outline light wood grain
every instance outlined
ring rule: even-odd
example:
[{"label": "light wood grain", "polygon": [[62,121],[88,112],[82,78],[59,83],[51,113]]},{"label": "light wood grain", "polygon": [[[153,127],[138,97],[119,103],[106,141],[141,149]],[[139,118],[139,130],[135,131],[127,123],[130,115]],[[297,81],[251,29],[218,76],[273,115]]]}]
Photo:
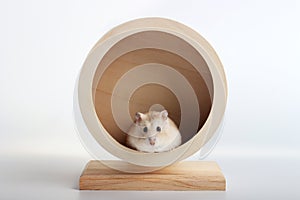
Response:
[{"label": "light wood grain", "polygon": [[[95,107],[97,115],[102,124],[105,128],[116,140],[122,144],[125,144],[125,134],[116,123],[112,113],[111,104],[112,92],[118,80],[130,70],[142,64],[149,63],[160,63],[169,66],[183,75],[192,87],[197,97],[200,111],[200,119],[198,126],[198,131],[203,126],[209,114],[212,104],[207,86],[201,74],[197,72],[193,65],[183,58],[173,53],[158,49],[148,48],[129,52],[114,60],[104,72],[100,79],[95,92]],[[130,108],[130,114],[133,120],[136,112],[148,112],[151,105],[156,104],[163,105],[168,111],[170,116],[179,127],[180,123],[180,106],[177,98],[171,91],[159,90],[156,84],[149,84],[146,86],[140,86],[138,95],[134,93],[128,104]],[[192,138],[196,133],[186,132],[182,132],[182,137],[184,142]],[[140,36],[135,38],[133,41],[128,42],[127,46],[134,41],[140,41]],[[154,40],[160,36],[154,35],[148,39],[150,40]],[[195,108],[191,105],[189,109],[190,112],[194,112]],[[112,51],[119,46],[115,45],[110,51]],[[200,61],[206,66],[204,61]],[[190,49],[186,49],[186,51],[191,51]],[[108,52],[106,56],[110,56]],[[124,98],[119,94],[120,98]],[[98,65],[101,66],[102,62]],[[173,41],[174,44],[177,41]],[[199,54],[199,59],[201,58]]]},{"label": "light wood grain", "polygon": [[[121,172],[107,167],[99,161],[89,161],[80,178],[80,185],[79,183],[80,190],[179,190],[183,191],[188,190],[226,190],[226,182],[225,178],[216,162],[208,161],[187,161],[178,163],[154,172],[138,174]],[[107,164],[118,165],[125,169],[131,165],[121,161],[103,161]]]},{"label": "light wood grain", "polygon": [[[90,52],[85,61],[78,77],[74,95],[74,108],[75,118],[80,137],[87,148],[94,155],[101,159],[101,153],[104,149],[115,157],[139,166],[146,166],[151,169],[168,165],[175,160],[183,160],[200,150],[214,135],[219,134],[217,130],[222,122],[227,100],[227,86],[225,74],[221,63],[216,53],[206,40],[196,32],[182,24],[167,19],[157,18],[146,18],[131,21],[116,27],[103,36]],[[170,79],[159,78],[163,80],[170,80],[166,85],[168,89],[172,88],[173,94],[166,92],[160,94],[156,104],[160,104],[169,109],[171,119],[180,121],[179,127],[183,137],[183,144],[171,151],[159,153],[154,155],[132,150],[124,145],[125,134],[132,121],[132,113],[136,110],[147,110],[150,102],[145,102],[141,97],[150,91],[156,91],[150,79],[145,84],[149,87],[140,87],[138,93],[134,93],[132,80],[142,80],[147,74],[138,75],[118,85],[131,70],[135,72],[150,63],[161,68],[157,71],[163,72],[167,68],[182,75]],[[174,83],[187,82],[194,92],[182,93],[176,91],[189,91],[178,87],[173,88],[172,79]],[[180,99],[180,115],[177,106],[171,102],[174,95]],[[165,77],[170,77],[166,73],[156,73]],[[178,81],[184,75],[184,81]],[[98,144],[90,148],[91,143]],[[167,97],[170,101],[164,102]],[[186,83],[184,88],[189,88]],[[214,140],[209,144],[215,144]],[[152,75],[151,79],[157,78]],[[160,82],[156,80],[154,84]],[[112,118],[112,109],[114,114]]]}]

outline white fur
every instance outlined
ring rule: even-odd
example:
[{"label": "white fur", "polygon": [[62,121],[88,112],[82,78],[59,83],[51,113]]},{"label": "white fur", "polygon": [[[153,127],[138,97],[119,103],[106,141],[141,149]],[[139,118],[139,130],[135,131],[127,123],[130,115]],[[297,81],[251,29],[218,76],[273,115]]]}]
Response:
[{"label": "white fur", "polygon": [[[135,123],[130,127],[126,141],[127,146],[143,152],[162,152],[169,151],[177,147],[181,144],[181,135],[177,127],[173,121],[165,115],[162,111],[161,114],[154,119],[150,121],[146,121],[151,130],[146,134],[142,131],[142,127]],[[156,140],[154,145],[151,145],[149,138],[153,136]],[[162,127],[161,132],[154,131],[158,125]],[[145,116],[146,114],[139,115]]]}]

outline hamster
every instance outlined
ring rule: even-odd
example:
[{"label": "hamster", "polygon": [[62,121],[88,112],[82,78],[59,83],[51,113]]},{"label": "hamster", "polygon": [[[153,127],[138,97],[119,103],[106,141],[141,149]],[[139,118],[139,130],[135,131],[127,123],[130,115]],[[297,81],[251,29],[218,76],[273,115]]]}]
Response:
[{"label": "hamster", "polygon": [[168,111],[164,110],[160,112],[154,111],[150,111],[144,114],[139,112],[135,114],[135,122],[131,126],[127,134],[126,141],[126,145],[131,148],[139,151],[146,152],[162,152],[169,151],[177,147],[181,144],[182,140],[181,139],[181,135],[176,125],[168,116]]}]

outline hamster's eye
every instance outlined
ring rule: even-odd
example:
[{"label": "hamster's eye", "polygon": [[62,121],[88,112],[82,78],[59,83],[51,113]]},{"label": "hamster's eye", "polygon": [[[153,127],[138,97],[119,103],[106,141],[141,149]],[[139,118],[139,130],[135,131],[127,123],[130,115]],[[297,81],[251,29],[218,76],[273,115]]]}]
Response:
[{"label": "hamster's eye", "polygon": [[157,126],[156,130],[159,132],[161,132],[161,127]]},{"label": "hamster's eye", "polygon": [[149,130],[148,129],[147,127],[144,127],[143,130],[145,133]]}]

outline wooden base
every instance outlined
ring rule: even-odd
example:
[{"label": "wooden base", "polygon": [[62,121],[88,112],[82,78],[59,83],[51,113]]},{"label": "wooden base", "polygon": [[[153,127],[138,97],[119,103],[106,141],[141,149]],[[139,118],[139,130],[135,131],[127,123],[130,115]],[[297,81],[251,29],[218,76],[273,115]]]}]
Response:
[{"label": "wooden base", "polygon": [[[79,186],[80,190],[183,190],[181,191],[190,190],[226,190],[226,182],[225,178],[216,162],[200,161],[187,161],[176,164],[154,172],[138,174],[128,173],[119,171],[109,168],[98,161],[90,161],[86,166],[80,178]],[[126,165],[126,163],[122,161],[104,161],[106,162],[110,162],[114,165]]]}]

